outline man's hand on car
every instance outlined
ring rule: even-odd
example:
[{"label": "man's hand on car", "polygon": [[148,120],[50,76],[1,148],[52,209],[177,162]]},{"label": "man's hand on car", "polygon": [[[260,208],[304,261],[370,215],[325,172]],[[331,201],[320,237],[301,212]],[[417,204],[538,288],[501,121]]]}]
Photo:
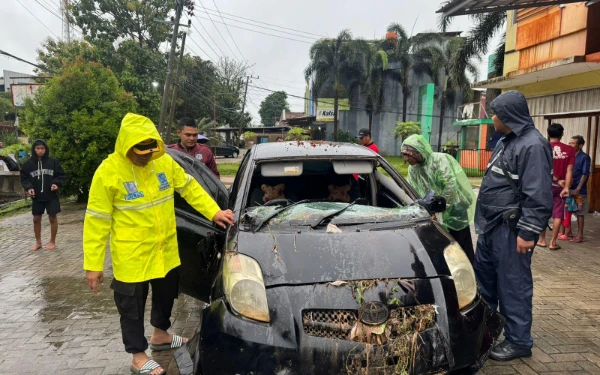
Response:
[{"label": "man's hand on car", "polygon": [[98,271],[86,271],[86,280],[88,285],[95,295],[96,294],[98,293],[98,285],[104,285],[104,280],[103,273],[102,271],[96,272]]},{"label": "man's hand on car", "polygon": [[232,211],[230,210],[222,210],[218,212],[217,213],[213,218],[213,222],[214,222],[218,225],[223,228],[226,228],[227,225],[233,225],[235,222],[234,216]]},{"label": "man's hand on car", "polygon": [[517,237],[517,252],[521,254],[526,254],[534,249],[535,243],[534,241],[527,241],[521,238],[522,237]]}]

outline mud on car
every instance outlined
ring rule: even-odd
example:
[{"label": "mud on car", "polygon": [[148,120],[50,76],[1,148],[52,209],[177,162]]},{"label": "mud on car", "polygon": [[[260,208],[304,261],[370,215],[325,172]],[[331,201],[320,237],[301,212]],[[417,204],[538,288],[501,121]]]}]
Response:
[{"label": "mud on car", "polygon": [[229,207],[234,211],[237,222],[226,233],[216,228],[177,196],[175,201],[181,262],[181,291],[208,303],[200,313],[199,331],[186,346],[175,353],[181,374],[391,374],[472,373],[482,365],[502,329],[502,320],[478,295],[474,272],[464,252],[432,216],[446,207],[442,198],[422,202],[403,177],[379,155],[363,147],[346,144],[302,142],[280,142],[254,146],[244,157],[233,185],[228,191],[202,164],[180,153],[169,152],[215,199],[221,207]]}]

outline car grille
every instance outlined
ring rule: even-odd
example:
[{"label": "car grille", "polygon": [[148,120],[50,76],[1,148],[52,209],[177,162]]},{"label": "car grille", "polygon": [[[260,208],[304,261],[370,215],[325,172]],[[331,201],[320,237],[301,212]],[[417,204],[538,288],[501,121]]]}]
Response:
[{"label": "car grille", "polygon": [[[353,328],[358,322],[358,312],[355,310],[337,310],[316,309],[312,310],[304,310],[302,315],[304,331],[307,335],[325,338],[343,340],[350,340],[350,334]],[[435,325],[436,319],[434,306],[428,305],[420,305],[411,307],[399,307],[390,309],[390,318],[388,321],[388,338],[393,339],[410,333],[421,332]]]},{"label": "car grille", "polygon": [[357,321],[357,312],[353,310],[303,310],[303,324],[305,332],[309,335],[319,337],[343,340],[348,339],[351,330]]}]

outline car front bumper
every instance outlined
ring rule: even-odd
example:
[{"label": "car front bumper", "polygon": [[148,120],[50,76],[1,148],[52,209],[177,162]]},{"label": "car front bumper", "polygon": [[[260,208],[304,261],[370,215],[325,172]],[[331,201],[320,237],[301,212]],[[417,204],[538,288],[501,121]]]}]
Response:
[{"label": "car front bumper", "polygon": [[[320,308],[334,306],[343,309],[357,308],[350,291],[325,285],[277,286],[267,290],[272,323],[266,324],[254,322],[232,313],[224,299],[218,299],[202,311],[200,331],[187,346],[177,352],[176,356],[181,374],[337,374],[360,373],[377,374],[390,373],[395,363],[389,361],[388,345],[368,345],[352,341],[311,336],[305,332],[301,315],[302,310],[316,306]],[[412,297],[421,304],[430,304],[435,306],[437,318],[434,326],[419,333],[411,339],[418,344],[418,355],[414,355],[411,361],[412,373],[417,374],[475,370],[482,366],[502,328],[502,318],[478,297],[466,310],[448,307],[456,305],[456,296],[453,280],[446,278],[414,280],[415,293],[407,292],[401,300],[409,303]],[[390,293],[384,286],[380,285],[365,295],[365,299],[374,300]]]}]

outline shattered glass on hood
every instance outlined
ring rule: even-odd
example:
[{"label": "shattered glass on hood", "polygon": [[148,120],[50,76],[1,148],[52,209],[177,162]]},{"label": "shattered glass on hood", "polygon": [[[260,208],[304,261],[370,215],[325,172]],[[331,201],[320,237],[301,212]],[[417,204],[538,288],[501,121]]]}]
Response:
[{"label": "shattered glass on hood", "polygon": [[[347,225],[363,223],[405,222],[430,218],[428,212],[424,209],[418,206],[411,206],[396,208],[385,208],[362,205],[354,205],[333,219],[330,224],[339,225]],[[269,221],[269,225],[312,225],[318,218],[334,213],[348,205],[348,203],[330,202],[312,202],[305,203],[292,207],[276,216]],[[246,217],[253,223],[258,222],[271,215],[275,212],[281,209],[281,206],[259,206],[250,210],[246,213]]]}]

